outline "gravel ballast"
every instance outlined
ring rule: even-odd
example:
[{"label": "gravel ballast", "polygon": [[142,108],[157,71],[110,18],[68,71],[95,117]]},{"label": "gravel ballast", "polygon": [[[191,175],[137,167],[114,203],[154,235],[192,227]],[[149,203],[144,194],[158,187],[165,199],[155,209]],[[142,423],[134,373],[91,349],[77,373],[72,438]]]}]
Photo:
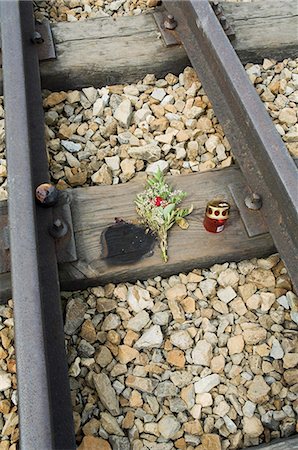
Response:
[{"label": "gravel ballast", "polygon": [[[73,293],[62,292],[62,298],[66,306],[65,332],[76,433],[80,450],[93,448],[104,449],[162,450],[173,449],[219,450],[240,448],[291,435],[296,432],[298,343],[297,339],[298,303],[285,268],[277,254],[267,258],[220,265],[164,279],[160,277],[141,283],[103,286]],[[160,164],[166,174],[199,172],[232,165],[233,158],[229,144],[194,71],[188,67],[179,77],[169,74],[162,81],[149,74],[135,85],[84,89],[80,91],[44,93],[47,146],[52,180],[61,188],[106,184],[127,183],[140,172],[150,173],[153,164]],[[298,157],[297,101],[298,97],[298,60],[286,60],[279,63],[265,59],[262,65],[247,64],[246,69],[291,155]],[[19,438],[18,425],[15,359],[13,341],[13,304],[11,300],[7,306],[0,306],[0,426],[2,430],[1,450],[15,450]],[[0,101],[0,201],[7,198],[7,185],[3,99]],[[73,307],[81,311],[81,316],[68,320]]]}]

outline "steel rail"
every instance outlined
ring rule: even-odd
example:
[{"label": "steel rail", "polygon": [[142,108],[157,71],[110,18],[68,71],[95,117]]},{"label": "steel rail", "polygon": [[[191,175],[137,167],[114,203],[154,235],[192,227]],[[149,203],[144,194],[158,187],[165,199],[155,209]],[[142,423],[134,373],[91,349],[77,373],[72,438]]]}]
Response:
[{"label": "steel rail", "polygon": [[19,406],[20,440],[21,448],[25,450],[76,449],[65,350],[57,265],[54,242],[47,231],[52,222],[52,211],[36,206],[34,193],[37,185],[48,180],[48,166],[44,138],[44,119],[42,105],[39,66],[36,47],[31,40],[34,32],[33,7],[31,1],[0,1],[2,22],[1,26],[4,82],[5,116],[6,126],[6,146],[8,170],[10,236],[11,254],[12,284],[14,304],[15,334]]},{"label": "steel rail", "polygon": [[169,13],[173,15],[178,24],[176,29],[191,62],[199,77],[230,143],[234,154],[251,189],[261,195],[263,203],[262,212],[277,249],[285,263],[295,288],[298,292],[298,235],[297,231],[298,219],[298,186],[297,169],[255,90],[234,50],[207,0],[189,0],[181,1],[163,0]]}]

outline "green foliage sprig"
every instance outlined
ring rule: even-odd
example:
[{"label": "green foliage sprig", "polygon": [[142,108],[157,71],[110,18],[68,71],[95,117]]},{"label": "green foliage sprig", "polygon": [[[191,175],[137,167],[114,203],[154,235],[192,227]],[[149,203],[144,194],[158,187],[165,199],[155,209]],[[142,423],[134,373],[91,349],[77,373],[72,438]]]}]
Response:
[{"label": "green foliage sprig", "polygon": [[189,227],[184,218],[186,216],[192,212],[193,206],[186,208],[181,208],[177,207],[187,195],[186,193],[180,190],[175,190],[165,182],[163,174],[159,169],[152,177],[148,179],[145,191],[137,195],[135,202],[137,212],[141,218],[142,223],[153,233],[158,237],[163,259],[166,263],[168,259],[167,251],[168,247],[168,243],[167,239],[168,231],[176,222],[181,228],[185,229]]}]

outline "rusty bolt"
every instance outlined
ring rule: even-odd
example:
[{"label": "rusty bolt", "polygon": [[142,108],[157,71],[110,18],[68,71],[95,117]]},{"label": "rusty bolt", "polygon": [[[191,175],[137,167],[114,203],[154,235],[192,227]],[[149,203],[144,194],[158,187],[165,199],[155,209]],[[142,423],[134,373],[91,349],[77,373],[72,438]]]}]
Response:
[{"label": "rusty bolt", "polygon": [[163,25],[164,23],[164,28],[169,30],[173,30],[177,27],[177,23],[173,15],[168,14],[165,19]]},{"label": "rusty bolt", "polygon": [[68,230],[67,224],[62,220],[58,218],[56,218],[49,230],[50,235],[56,239],[58,239],[63,237],[67,234]]},{"label": "rusty bolt", "polygon": [[220,19],[219,19],[222,26],[225,31],[229,26],[227,20],[225,16],[221,16]]},{"label": "rusty bolt", "polygon": [[42,36],[39,31],[34,31],[32,37],[31,36],[31,41],[35,44],[41,44],[45,41],[44,40]]},{"label": "rusty bolt", "polygon": [[260,195],[256,193],[252,193],[245,198],[245,204],[247,207],[248,208],[252,210],[259,210],[262,206],[262,199]]},{"label": "rusty bolt", "polygon": [[48,207],[52,206],[57,203],[59,193],[55,186],[49,183],[43,183],[37,187],[35,192],[36,200],[40,205],[44,207]]}]

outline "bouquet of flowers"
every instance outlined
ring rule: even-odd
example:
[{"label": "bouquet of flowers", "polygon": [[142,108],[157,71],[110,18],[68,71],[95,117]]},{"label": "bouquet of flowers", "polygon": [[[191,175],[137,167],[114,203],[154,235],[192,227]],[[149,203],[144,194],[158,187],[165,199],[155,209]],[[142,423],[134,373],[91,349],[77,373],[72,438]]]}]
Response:
[{"label": "bouquet of flowers", "polygon": [[187,195],[186,193],[180,190],[173,190],[173,188],[166,183],[162,172],[159,169],[158,172],[148,179],[145,191],[137,195],[135,202],[137,212],[141,218],[142,223],[154,234],[158,237],[163,259],[166,263],[168,260],[167,249],[168,248],[167,237],[168,230],[176,223],[183,229],[187,229],[189,225],[184,218],[192,212],[193,206],[184,209],[177,207]]}]

